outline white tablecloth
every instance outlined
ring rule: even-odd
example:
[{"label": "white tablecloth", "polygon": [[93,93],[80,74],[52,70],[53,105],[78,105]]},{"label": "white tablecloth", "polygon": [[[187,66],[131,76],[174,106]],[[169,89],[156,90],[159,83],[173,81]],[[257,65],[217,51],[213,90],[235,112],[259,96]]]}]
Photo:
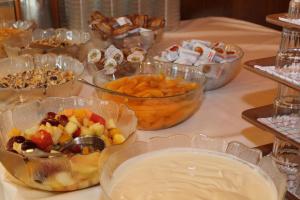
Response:
[{"label": "white tablecloth", "polygon": [[[221,136],[226,138],[226,140],[238,140],[251,147],[269,143],[273,140],[272,135],[257,128],[248,123],[241,118],[242,111],[254,107],[272,103],[276,90],[276,83],[242,69],[239,75],[230,83],[224,87],[210,92],[206,92],[204,101],[198,112],[197,112],[189,119],[183,123],[171,128],[157,131],[138,131],[138,136],[143,137],[152,134],[161,134],[195,132],[200,132],[210,136]],[[177,31],[165,33],[161,47],[166,47],[181,40],[188,39],[198,39],[214,41],[222,41],[235,44],[239,46],[244,50],[245,54],[243,61],[275,55],[278,48],[280,37],[280,32],[247,22],[232,19],[216,17],[205,18],[182,22]],[[0,164],[0,200],[32,200],[36,199],[43,200],[80,200],[84,199],[95,200],[99,200],[100,187],[98,186],[74,192],[64,193],[52,193],[39,191],[26,188],[12,183]],[[91,94],[91,87],[85,86],[81,94],[83,96]]]}]

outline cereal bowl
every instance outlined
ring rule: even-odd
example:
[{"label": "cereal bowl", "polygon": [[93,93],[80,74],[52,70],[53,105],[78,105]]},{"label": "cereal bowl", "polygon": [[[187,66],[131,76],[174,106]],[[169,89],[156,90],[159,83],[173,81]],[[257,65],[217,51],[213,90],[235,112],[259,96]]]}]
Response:
[{"label": "cereal bowl", "polygon": [[[75,110],[89,110],[106,120],[102,126],[108,127],[112,120],[125,139],[129,138],[129,136],[135,132],[137,121],[133,111],[129,110],[126,106],[116,104],[112,102],[95,99],[89,99],[77,97],[62,98],[54,97],[50,97],[43,100],[37,100],[17,106],[0,114],[1,154],[0,160],[9,173],[26,186],[43,190],[54,191],[69,191],[89,187],[99,183],[99,162],[102,151],[110,145],[117,146],[117,143],[105,140],[106,131],[97,136],[104,142],[101,150],[97,149],[86,153],[79,151],[73,151],[81,146],[76,146],[72,147],[72,152],[61,151],[62,154],[53,154],[56,145],[62,144],[60,140],[64,138],[64,134],[68,133],[67,127],[69,123],[73,123],[71,118],[74,116],[79,119],[77,114],[82,115]],[[57,144],[56,143],[54,137],[57,133],[53,132],[54,128],[53,123],[46,125],[36,133],[35,129],[29,139],[28,134],[37,124],[40,129],[43,125],[38,122],[44,119],[45,114],[48,118],[50,114],[63,112],[60,116],[67,115],[71,108],[74,111],[60,137]],[[31,156],[29,149],[42,149],[41,143],[33,138],[41,131],[50,133],[53,143],[46,148],[51,148],[50,155],[44,156]],[[83,135],[83,124],[80,120],[81,137],[87,138],[91,135]],[[29,147],[30,141],[38,146]],[[23,136],[27,140],[20,141]],[[61,121],[57,128],[60,129]],[[19,144],[22,151],[18,150]],[[52,125],[52,131],[48,128]],[[116,129],[109,128],[109,131]],[[25,147],[29,148],[25,152]],[[43,152],[47,150],[43,147]],[[69,141],[73,140],[72,136]],[[40,138],[40,141],[44,139]]]},{"label": "cereal bowl", "polygon": [[102,170],[100,181],[102,191],[100,200],[117,200],[125,197],[132,200],[141,199],[198,199],[199,197],[203,199],[225,200],[234,199],[250,199],[255,200],[262,199],[283,200],[286,189],[286,177],[280,173],[271,157],[262,157],[262,152],[257,149],[251,149],[244,145],[238,142],[227,142],[220,138],[210,138],[204,135],[194,133],[177,134],[173,134],[162,136],[153,136],[113,148],[108,148],[103,152],[102,157],[105,161],[101,166]]},{"label": "cereal bowl", "polygon": [[[84,65],[77,60],[68,56],[51,54],[37,54],[35,55],[25,55],[14,57],[4,58],[0,60],[0,65],[5,67],[0,67],[0,80],[1,84],[0,91],[0,110],[3,110],[7,106],[26,101],[34,98],[38,98],[50,96],[60,96],[64,97],[68,96],[77,95],[80,91],[82,85],[76,81],[82,74],[84,70]],[[47,74],[50,66],[51,68],[50,72],[55,72],[57,77],[51,77],[59,84],[55,84],[43,85],[45,84],[35,85],[40,83],[39,80],[43,81],[44,80],[48,82],[50,74]],[[21,80],[25,80],[23,76],[27,76],[34,71],[42,73],[37,76],[35,76],[28,80],[27,87]],[[61,77],[60,75],[71,72],[73,77],[67,81],[62,80],[65,76]],[[15,84],[10,86],[4,84]],[[17,78],[17,73],[21,77]],[[14,77],[18,79],[13,79]],[[17,85],[20,84],[20,87]]]},{"label": "cereal bowl", "polygon": [[[205,79],[202,73],[196,70],[186,68],[182,71],[180,68],[171,66],[165,67],[161,63],[153,62],[146,62],[139,64],[133,64],[128,68],[121,68],[112,74],[106,74],[106,71],[102,70],[95,73],[93,80],[97,88],[98,98],[110,100],[127,105],[130,109],[134,110],[138,120],[138,129],[147,130],[154,130],[166,128],[173,126],[189,118],[200,106],[203,95],[203,91]],[[114,86],[125,86],[116,90]],[[154,85],[146,85],[151,82]],[[128,79],[129,83],[125,83]],[[135,94],[138,90],[139,94]]]}]

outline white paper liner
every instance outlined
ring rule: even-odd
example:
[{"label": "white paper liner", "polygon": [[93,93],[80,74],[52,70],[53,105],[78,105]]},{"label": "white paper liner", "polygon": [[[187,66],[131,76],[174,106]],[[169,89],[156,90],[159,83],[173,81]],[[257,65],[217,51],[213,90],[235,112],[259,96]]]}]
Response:
[{"label": "white paper liner", "polygon": [[275,119],[274,121],[272,117],[262,118],[258,118],[257,120],[263,124],[277,131],[291,139],[297,142],[300,142],[300,127],[299,120],[300,122],[300,117],[290,116],[285,115],[283,116],[277,117],[276,121]]},{"label": "white paper liner", "polygon": [[292,84],[299,86],[300,86],[300,76],[297,77],[297,76],[290,77],[288,73],[287,74],[283,74],[279,72],[275,69],[275,66],[263,66],[255,65],[254,68],[258,69],[267,73],[274,76],[291,83]]}]

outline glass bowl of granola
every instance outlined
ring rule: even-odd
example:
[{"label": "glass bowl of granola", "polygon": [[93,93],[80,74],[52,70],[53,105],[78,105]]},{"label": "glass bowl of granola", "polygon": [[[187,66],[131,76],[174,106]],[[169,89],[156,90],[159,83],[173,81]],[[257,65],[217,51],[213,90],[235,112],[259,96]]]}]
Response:
[{"label": "glass bowl of granola", "polygon": [[63,55],[47,54],[37,54],[35,55],[25,55],[14,57],[4,58],[0,60],[0,65],[4,67],[0,67],[0,110],[2,110],[13,104],[21,103],[34,98],[38,98],[50,96],[56,96],[65,97],[79,94],[82,85],[77,80],[82,74],[84,70],[84,65],[77,60],[71,57]]},{"label": "glass bowl of granola", "polygon": [[[99,184],[100,166],[100,156],[103,150],[109,147],[117,146],[125,142],[129,142],[135,137],[128,137],[135,132],[137,121],[134,112],[128,109],[126,106],[107,101],[92,98],[72,97],[63,98],[55,97],[49,97],[42,100],[35,100],[24,104],[18,105],[0,114],[0,137],[1,141],[0,146],[0,160],[9,173],[24,184],[29,187],[50,191],[69,191],[76,190]],[[89,143],[91,138],[98,143]],[[84,143],[77,141],[89,141]]]}]

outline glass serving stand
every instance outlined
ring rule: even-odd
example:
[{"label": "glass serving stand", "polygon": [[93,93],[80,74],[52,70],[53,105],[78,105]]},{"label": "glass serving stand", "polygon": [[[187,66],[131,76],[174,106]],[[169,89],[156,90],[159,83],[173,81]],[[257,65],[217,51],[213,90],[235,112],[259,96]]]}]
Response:
[{"label": "glass serving stand", "polygon": [[275,136],[275,140],[273,144],[273,149],[271,155],[273,159],[276,163],[279,170],[287,175],[287,179],[288,199],[300,199],[300,189],[299,185],[300,179],[299,172],[300,168],[300,126],[297,108],[298,102],[297,100],[300,96],[300,85],[297,80],[297,78],[300,74],[299,56],[300,48],[300,27],[299,25],[282,20],[282,18],[292,20],[299,19],[299,8],[297,11],[297,5],[300,5],[298,0],[291,0],[290,5],[289,13],[273,14],[266,17],[267,22],[283,27],[279,49],[276,57],[272,57],[254,60],[246,62],[246,69],[247,69],[262,76],[278,82],[278,93],[273,105],[269,105],[247,110],[241,114],[244,119],[258,127],[271,133]]}]

